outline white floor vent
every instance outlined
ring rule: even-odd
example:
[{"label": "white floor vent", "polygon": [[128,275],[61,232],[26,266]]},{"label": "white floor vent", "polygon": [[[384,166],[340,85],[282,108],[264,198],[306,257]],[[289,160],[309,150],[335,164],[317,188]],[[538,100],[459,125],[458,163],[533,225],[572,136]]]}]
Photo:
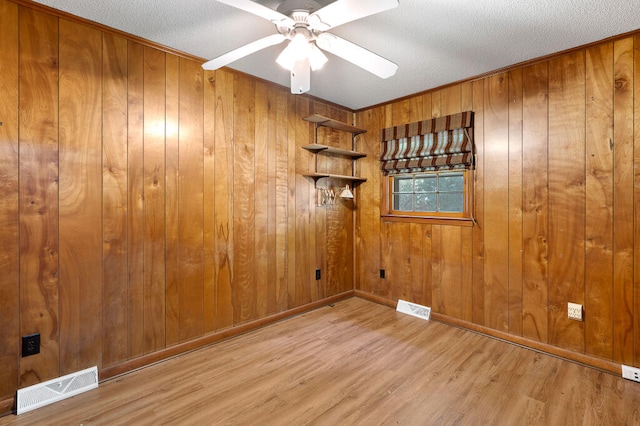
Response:
[{"label": "white floor vent", "polygon": [[17,390],[17,413],[18,415],[73,396],[98,387],[98,376],[97,367],[95,366],[90,368],[28,387]]},{"label": "white floor vent", "polygon": [[396,311],[407,314],[422,319],[429,320],[431,311],[431,308],[399,299],[398,301]]}]

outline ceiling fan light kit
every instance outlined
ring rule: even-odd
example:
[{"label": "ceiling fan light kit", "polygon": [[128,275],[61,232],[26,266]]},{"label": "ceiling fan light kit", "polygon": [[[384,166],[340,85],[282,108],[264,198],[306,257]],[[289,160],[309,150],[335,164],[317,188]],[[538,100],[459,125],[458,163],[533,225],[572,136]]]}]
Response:
[{"label": "ceiling fan light kit", "polygon": [[207,70],[214,70],[263,49],[289,40],[288,44],[275,61],[291,73],[291,92],[295,94],[305,93],[310,90],[310,73],[322,68],[328,59],[322,50],[329,52],[382,78],[387,78],[395,74],[397,68],[396,64],[364,48],[325,31],[348,22],[398,7],[398,0],[338,0],[322,8],[314,0],[286,0],[281,3],[277,11],[249,0],[216,0],[271,21],[276,27],[278,33],[260,39],[204,63],[202,67]]}]

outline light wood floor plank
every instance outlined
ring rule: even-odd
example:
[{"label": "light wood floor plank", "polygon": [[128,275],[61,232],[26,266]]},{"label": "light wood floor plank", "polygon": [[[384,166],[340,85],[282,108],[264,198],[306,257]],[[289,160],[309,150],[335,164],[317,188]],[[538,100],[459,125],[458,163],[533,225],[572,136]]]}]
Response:
[{"label": "light wood floor plank", "polygon": [[102,383],[98,389],[19,416],[11,415],[0,418],[0,425],[47,424],[119,425],[176,424],[298,425],[357,425],[494,424],[507,425],[640,424],[640,384],[589,368],[434,321],[427,322],[358,298],[352,298],[261,329]]}]

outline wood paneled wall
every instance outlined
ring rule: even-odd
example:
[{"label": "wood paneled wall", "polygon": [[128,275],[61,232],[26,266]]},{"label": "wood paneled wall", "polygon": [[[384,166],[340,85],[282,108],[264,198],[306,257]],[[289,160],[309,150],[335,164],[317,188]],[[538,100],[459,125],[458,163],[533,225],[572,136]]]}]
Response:
[{"label": "wood paneled wall", "polygon": [[[435,313],[466,323],[616,363],[640,366],[640,222],[636,219],[640,214],[640,35],[601,43],[474,81],[458,84],[357,112],[357,124],[367,130],[359,147],[370,155],[359,163],[361,174],[369,179],[359,192],[357,216],[357,291],[390,301],[400,298],[431,306]],[[380,214],[379,130],[383,128],[472,109],[475,113],[475,138],[478,157],[474,191],[476,224],[472,227],[382,221]],[[584,323],[567,319],[567,301],[584,304]],[[379,279],[379,268],[386,269],[386,279]]]},{"label": "wood paneled wall", "polygon": [[[328,207],[316,207],[313,181],[300,175],[313,166],[313,155],[299,146],[314,142],[313,125],[301,118],[315,112],[345,121],[354,119],[348,111],[230,71],[203,72],[198,62],[41,9],[0,0],[0,163],[0,400],[11,399],[19,388],[95,365],[102,370],[205,336],[300,307],[353,290],[353,204],[340,202]],[[20,336],[40,332],[41,354],[20,358]],[[331,130],[319,132],[320,142],[350,149],[351,139]],[[322,158],[319,166],[343,172],[350,162]],[[315,269],[321,269],[323,279],[315,281]]]},{"label": "wood paneled wall", "polygon": [[[640,366],[640,221],[634,219],[640,212],[640,36],[621,38],[483,78],[412,96],[358,112],[355,124],[369,131],[358,137],[357,149],[370,155],[358,161],[359,174],[369,179],[356,189],[357,200],[317,208],[313,182],[301,175],[316,166],[314,156],[300,147],[313,141],[313,126],[301,118],[314,112],[351,123],[352,112],[230,71],[203,72],[197,61],[21,2],[0,0],[0,229],[0,401],[13,399],[16,389],[94,365],[107,370],[219,333],[352,291],[391,302],[401,298],[432,306],[435,314],[467,324],[613,362]],[[478,158],[474,194],[475,226],[467,227],[384,221],[381,217],[380,128],[464,111],[475,110],[475,136]],[[41,354],[20,358],[20,336],[40,332]],[[350,174],[351,161],[319,155],[318,169]],[[350,149],[350,135],[321,128],[319,142]],[[568,301],[585,305],[585,322],[566,319]],[[319,181],[318,186],[338,187],[342,183]],[[322,279],[315,280],[315,269],[322,269]]]}]

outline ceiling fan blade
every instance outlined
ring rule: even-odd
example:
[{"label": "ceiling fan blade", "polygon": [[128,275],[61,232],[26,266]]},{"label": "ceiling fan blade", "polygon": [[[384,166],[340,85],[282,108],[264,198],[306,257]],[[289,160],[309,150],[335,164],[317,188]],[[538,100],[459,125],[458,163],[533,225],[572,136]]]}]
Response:
[{"label": "ceiling fan blade", "polygon": [[293,70],[291,72],[291,94],[301,94],[306,92],[310,90],[310,64],[308,59],[304,59],[295,63]]},{"label": "ceiling fan blade", "polygon": [[323,33],[317,36],[316,42],[317,46],[358,66],[384,79],[394,75],[397,70],[398,66],[394,63],[362,47],[329,33]]},{"label": "ceiling fan blade", "polygon": [[263,49],[282,42],[287,38],[281,34],[274,34],[248,44],[224,54],[207,62],[202,65],[202,68],[206,70],[214,70],[233,62],[239,59]]},{"label": "ceiling fan blade", "polygon": [[292,19],[281,13],[262,5],[249,0],[216,0],[219,2],[253,14],[268,20],[279,26],[292,27],[295,23]]},{"label": "ceiling fan blade", "polygon": [[338,0],[330,4],[311,14],[308,19],[309,27],[314,30],[325,31],[348,22],[352,21],[385,11],[397,7],[400,0],[369,0],[365,1],[359,0]]}]

